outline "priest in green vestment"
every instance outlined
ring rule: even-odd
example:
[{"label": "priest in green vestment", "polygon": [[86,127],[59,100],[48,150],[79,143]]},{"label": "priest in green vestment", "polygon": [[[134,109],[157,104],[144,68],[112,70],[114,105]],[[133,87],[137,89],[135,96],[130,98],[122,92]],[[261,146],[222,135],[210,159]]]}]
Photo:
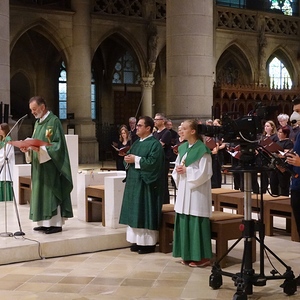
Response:
[{"label": "priest in green vestment", "polygon": [[126,183],[120,217],[120,224],[128,225],[126,234],[126,238],[128,242],[132,243],[131,250],[140,254],[150,253],[155,251],[155,246],[158,240],[158,235],[163,199],[163,193],[164,179],[163,174],[164,156],[163,149],[158,141],[153,137],[152,133],[154,125],[152,118],[146,116],[140,118],[136,126],[139,140],[135,141],[124,158],[124,162],[127,169]]},{"label": "priest in green vestment", "polygon": [[32,221],[37,222],[38,226],[33,229],[39,231],[49,234],[61,232],[65,219],[73,217],[73,214],[70,194],[73,188],[69,156],[63,129],[60,120],[52,112],[48,110],[45,100],[39,96],[29,99],[29,105],[31,112],[37,120],[34,127],[32,138],[38,139],[49,143],[49,145],[37,147],[22,148],[21,151],[26,152],[26,158],[30,160],[31,164],[31,170],[32,190],[30,204],[30,213],[29,217]]}]

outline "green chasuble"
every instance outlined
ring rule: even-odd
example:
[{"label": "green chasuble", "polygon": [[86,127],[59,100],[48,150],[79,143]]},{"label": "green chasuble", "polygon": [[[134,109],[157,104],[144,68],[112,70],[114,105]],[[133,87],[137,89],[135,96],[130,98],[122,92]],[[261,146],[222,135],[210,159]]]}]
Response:
[{"label": "green chasuble", "polygon": [[126,224],[133,228],[140,228],[154,230],[158,230],[160,219],[163,200],[163,193],[162,191],[164,183],[163,174],[164,152],[160,143],[152,136],[142,141],[136,140],[127,154],[133,154],[141,157],[140,164],[140,169],[136,169],[134,164],[130,164],[127,172],[126,183],[120,217],[120,224]]},{"label": "green chasuble", "polygon": [[67,218],[73,217],[72,207],[70,194],[73,188],[69,158],[67,147],[63,130],[60,120],[51,112],[50,113],[43,122],[36,121],[32,138],[36,138],[51,143],[51,145],[46,147],[51,160],[40,164],[38,158],[38,152],[32,151],[31,173],[32,183],[32,191],[30,205],[30,214],[29,218],[33,221],[38,221],[51,219],[55,215],[57,214],[57,207],[60,206],[61,210],[61,216]]}]

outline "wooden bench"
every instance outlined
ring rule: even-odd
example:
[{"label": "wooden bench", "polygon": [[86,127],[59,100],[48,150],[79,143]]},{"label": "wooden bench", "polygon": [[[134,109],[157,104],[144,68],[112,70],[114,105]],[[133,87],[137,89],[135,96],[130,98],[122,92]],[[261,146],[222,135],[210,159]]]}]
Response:
[{"label": "wooden bench", "polygon": [[[25,204],[30,203],[31,185],[31,176],[19,176],[19,204],[21,205]],[[29,194],[29,197],[25,197],[26,194]]]},{"label": "wooden bench", "polygon": [[221,195],[231,193],[240,193],[240,191],[239,190],[235,190],[226,188],[213,188],[212,190],[211,188],[212,198],[212,202],[215,209],[216,210],[218,210],[215,205],[217,205],[219,203],[218,199],[219,195]]},{"label": "wooden bench", "polygon": [[87,186],[86,189],[86,221],[89,222],[102,222],[102,226],[105,226],[105,204],[104,189],[104,185],[96,185],[94,186]]},{"label": "wooden bench", "polygon": [[[225,208],[236,210],[238,214],[244,214],[244,192],[237,192],[233,193],[223,193],[219,195],[216,199],[215,204],[215,210],[221,211]],[[255,211],[259,211],[260,205],[260,193],[259,195],[255,194],[251,194],[251,205],[253,210]],[[287,196],[272,197],[271,195],[267,194],[263,194],[263,203],[265,203],[271,201],[282,200],[286,200],[290,198]]]},{"label": "wooden bench", "polygon": [[[242,234],[239,228],[243,220],[243,215],[232,214],[218,211],[213,211],[211,219],[211,238],[216,241],[216,260],[219,260],[228,250],[228,241],[234,239],[241,238]],[[163,212],[161,226],[159,232],[159,251],[164,253],[168,253],[172,251],[173,234],[175,219],[175,211],[167,211]],[[252,248],[252,255],[253,263],[256,259],[256,246],[255,239],[253,239]],[[226,257],[220,263],[221,267],[226,267]]]},{"label": "wooden bench", "polygon": [[300,240],[297,229],[295,220],[294,218],[290,200],[276,200],[278,201],[267,202],[265,203],[264,208],[265,231],[266,236],[272,236],[274,227],[273,226],[273,218],[274,216],[284,218],[286,218],[286,231],[290,231],[291,233],[291,240],[299,242]]}]

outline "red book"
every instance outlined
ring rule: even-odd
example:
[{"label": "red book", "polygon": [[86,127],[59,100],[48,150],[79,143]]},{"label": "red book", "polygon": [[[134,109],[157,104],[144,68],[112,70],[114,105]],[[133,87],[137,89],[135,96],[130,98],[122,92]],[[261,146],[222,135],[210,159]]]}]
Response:
[{"label": "red book", "polygon": [[111,146],[117,151],[121,153],[122,153],[126,154],[127,152],[130,148],[130,146],[125,146],[120,148],[120,149],[116,147],[113,145]]},{"label": "red book", "polygon": [[266,137],[268,138],[263,139],[260,143],[263,147],[264,148],[270,152],[272,153],[280,151],[281,151],[285,150],[278,144],[271,139],[272,138]]},{"label": "red book", "polygon": [[213,150],[217,145],[214,139],[210,137],[207,137],[205,141],[206,146],[211,150]]},{"label": "red book", "polygon": [[50,143],[37,139],[30,139],[32,138],[24,140],[16,141],[9,141],[8,143],[16,147],[21,148],[28,148],[32,146],[35,147],[48,146],[52,145]]}]

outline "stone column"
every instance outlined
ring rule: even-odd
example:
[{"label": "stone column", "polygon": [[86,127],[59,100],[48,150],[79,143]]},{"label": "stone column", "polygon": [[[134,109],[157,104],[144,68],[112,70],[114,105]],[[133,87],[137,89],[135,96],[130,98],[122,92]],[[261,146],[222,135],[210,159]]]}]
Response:
[{"label": "stone column", "polygon": [[215,68],[214,64],[213,37],[213,0],[167,0],[167,16],[166,20],[167,36],[166,35],[167,50],[167,116],[173,119],[183,119],[189,117],[206,118],[211,117],[211,108],[213,104],[213,90],[214,72]]},{"label": "stone column", "polygon": [[79,163],[94,163],[98,161],[98,144],[95,133],[95,125],[91,118],[91,63],[90,38],[91,34],[90,5],[90,0],[72,0],[72,8],[75,12],[73,19],[73,45],[69,63],[67,66],[68,84],[68,113],[75,113],[75,134],[79,134]]},{"label": "stone column", "polygon": [[142,88],[142,100],[141,111],[142,115],[153,117],[153,111],[152,98],[154,82],[154,77],[152,76],[148,76],[150,77],[143,77],[141,82]]},{"label": "stone column", "polygon": [[2,0],[0,3],[0,29],[1,27],[0,34],[0,45],[1,49],[0,62],[0,101],[6,104],[10,104],[10,35],[9,30],[10,32],[9,23],[9,0]]}]

